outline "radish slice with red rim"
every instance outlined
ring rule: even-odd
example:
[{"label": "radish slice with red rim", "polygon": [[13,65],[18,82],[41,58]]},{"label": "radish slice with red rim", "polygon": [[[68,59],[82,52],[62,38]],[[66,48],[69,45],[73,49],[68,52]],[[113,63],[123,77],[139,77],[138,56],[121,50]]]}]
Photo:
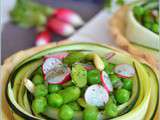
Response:
[{"label": "radish slice with red rim", "polygon": [[43,74],[45,75],[49,72],[56,68],[57,66],[61,66],[62,64],[61,60],[57,58],[51,57],[45,59],[43,64],[42,67]]},{"label": "radish slice with red rim", "polygon": [[50,84],[62,84],[70,80],[71,79],[70,76],[70,69],[66,67],[60,66],[62,67],[58,67],[55,69],[46,74],[46,76],[45,77],[49,85]]},{"label": "radish slice with red rim", "polygon": [[127,78],[131,77],[135,75],[135,69],[129,64],[121,64],[117,65],[114,69],[115,73],[120,77],[123,78]]},{"label": "radish slice with red rim", "polygon": [[52,58],[50,57],[54,58],[63,59],[68,56],[69,53],[65,52],[60,52],[62,53],[57,53],[49,55],[46,55],[45,58]]},{"label": "radish slice with red rim", "polygon": [[96,84],[91,86],[90,86],[86,89],[84,97],[85,97],[85,99],[86,103],[94,106],[101,107],[105,105],[108,101],[109,100],[109,96],[107,92],[103,86]]},{"label": "radish slice with red rim", "polygon": [[113,87],[110,79],[108,75],[105,71],[102,71],[101,74],[100,78],[102,83],[104,87],[107,91],[109,94],[112,90],[113,92]]}]

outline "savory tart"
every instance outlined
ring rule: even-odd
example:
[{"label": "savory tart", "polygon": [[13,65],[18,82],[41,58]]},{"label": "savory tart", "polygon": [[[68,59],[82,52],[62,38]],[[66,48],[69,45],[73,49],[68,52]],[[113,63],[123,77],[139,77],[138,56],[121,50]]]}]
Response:
[{"label": "savory tart", "polygon": [[154,118],[157,111],[159,89],[157,72],[146,63],[141,61],[138,61],[128,54],[112,47],[91,43],[76,43],[72,44],[68,44],[55,47],[51,47],[26,57],[15,65],[9,73],[9,78],[5,77],[7,81],[5,92],[7,101],[11,109],[14,113],[15,120],[22,119],[42,120],[45,119],[80,120],[100,120],[111,119],[120,120],[124,119],[129,120]]}]

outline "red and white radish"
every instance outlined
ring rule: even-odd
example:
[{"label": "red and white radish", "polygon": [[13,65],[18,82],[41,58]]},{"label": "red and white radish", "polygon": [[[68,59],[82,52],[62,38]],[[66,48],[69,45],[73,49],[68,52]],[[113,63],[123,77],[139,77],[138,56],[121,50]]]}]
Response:
[{"label": "red and white radish", "polygon": [[57,68],[57,70],[49,72],[50,73],[46,74],[46,79],[49,85],[50,84],[62,84],[70,80],[71,79],[70,74],[70,69],[69,68],[61,67],[59,68]]},{"label": "red and white radish", "polygon": [[42,70],[44,74],[45,75],[51,71],[59,66],[63,65],[62,64],[62,61],[60,59],[52,57],[48,57],[50,58],[46,58],[43,63],[42,66]]},{"label": "red and white radish", "polygon": [[121,64],[117,65],[114,69],[115,73],[120,77],[123,78],[127,78],[131,77],[135,75],[135,69],[129,64]]},{"label": "red and white radish", "polygon": [[106,54],[105,57],[108,61],[110,59],[117,54],[114,53],[114,52],[110,52]]},{"label": "red and white radish", "polygon": [[100,77],[102,83],[107,92],[110,93],[112,90],[113,92],[113,87],[110,79],[108,75],[105,71],[102,71]]},{"label": "red and white radish", "polygon": [[85,97],[85,99],[86,103],[94,106],[101,107],[105,105],[108,101],[109,100],[109,96],[107,92],[103,86],[96,84],[91,86],[90,86],[86,89],[84,97]]},{"label": "red and white radish", "polygon": [[50,41],[51,43],[51,34],[47,31],[42,31],[44,32],[40,32],[36,37],[35,44],[36,46],[45,45],[49,43]]},{"label": "red and white radish", "polygon": [[50,57],[54,58],[63,59],[67,56],[68,56],[69,53],[65,52],[60,52],[62,53],[57,53],[49,55],[46,55],[45,58],[50,58]]},{"label": "red and white radish", "polygon": [[58,19],[68,23],[69,24],[71,24],[76,27],[80,26],[84,24],[84,22],[80,16],[74,11],[69,9],[63,8],[59,8],[54,11],[54,16]]},{"label": "red and white radish", "polygon": [[50,18],[48,21],[47,25],[50,30],[60,35],[64,36],[68,36],[72,34],[72,32],[73,34],[75,30],[74,30],[73,26],[69,24],[59,20],[55,18]]}]

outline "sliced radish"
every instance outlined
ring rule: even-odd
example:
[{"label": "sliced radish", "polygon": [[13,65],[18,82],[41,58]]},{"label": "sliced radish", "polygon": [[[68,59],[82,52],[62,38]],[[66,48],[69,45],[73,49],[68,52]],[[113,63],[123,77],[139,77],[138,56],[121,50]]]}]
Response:
[{"label": "sliced radish", "polygon": [[60,59],[53,57],[49,57],[47,58],[46,58],[42,66],[42,70],[45,76],[48,72],[49,72],[56,68],[57,67],[62,65],[62,63]]},{"label": "sliced radish", "polygon": [[52,71],[50,71],[50,72],[46,74],[46,79],[49,84],[62,84],[66,82],[71,79],[70,76],[70,69],[65,67],[60,67]]},{"label": "sliced radish", "polygon": [[114,53],[114,52],[110,52],[106,54],[105,57],[108,61],[110,59],[117,54]]},{"label": "sliced radish", "polygon": [[102,83],[104,87],[107,91],[109,94],[112,90],[113,92],[113,87],[110,79],[108,75],[105,71],[102,71],[101,74],[100,78]]},{"label": "sliced radish", "polygon": [[65,52],[60,52],[62,53],[57,53],[49,55],[46,55],[45,58],[50,58],[50,57],[54,58],[63,59],[67,56],[68,56],[69,53]]},{"label": "sliced radish", "polygon": [[121,64],[117,65],[114,69],[115,73],[120,77],[123,78],[127,78],[131,77],[135,75],[135,69],[129,64]]},{"label": "sliced radish", "polygon": [[24,85],[27,89],[29,91],[32,93],[34,93],[35,86],[32,82],[32,81],[26,78],[24,80]]},{"label": "sliced radish", "polygon": [[99,107],[101,107],[105,105],[108,101],[109,100],[109,96],[107,92],[103,86],[96,84],[95,85],[89,86],[85,92],[85,95],[84,95],[86,103],[92,105]]}]

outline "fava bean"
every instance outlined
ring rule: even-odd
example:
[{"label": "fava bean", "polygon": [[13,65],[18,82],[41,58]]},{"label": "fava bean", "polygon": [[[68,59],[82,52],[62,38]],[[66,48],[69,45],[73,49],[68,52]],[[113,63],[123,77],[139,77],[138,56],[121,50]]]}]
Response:
[{"label": "fava bean", "polygon": [[48,92],[50,93],[54,93],[60,91],[62,88],[62,86],[57,84],[49,84],[48,87]]},{"label": "fava bean", "polygon": [[60,108],[59,113],[59,118],[62,120],[71,120],[73,118],[74,114],[74,112],[71,107],[67,105],[64,105]]},{"label": "fava bean", "polygon": [[80,111],[81,109],[77,102],[72,102],[67,104],[75,111]]},{"label": "fava bean", "polygon": [[112,102],[112,101],[108,100],[110,101],[105,105],[105,111],[106,115],[110,117],[114,117],[118,115],[118,107],[116,106],[117,105]]},{"label": "fava bean", "polygon": [[94,106],[90,106],[88,105],[83,112],[83,119],[86,120],[97,120],[98,114],[98,109]]},{"label": "fava bean", "polygon": [[45,97],[38,97],[34,99],[32,103],[32,109],[35,113],[39,114],[37,113],[41,113],[44,112],[47,106],[47,101]]},{"label": "fava bean", "polygon": [[115,97],[119,104],[120,103],[121,104],[127,102],[129,100],[130,96],[130,92],[128,90],[121,88],[122,89],[118,89],[116,92]]},{"label": "fava bean", "polygon": [[61,95],[55,93],[51,93],[53,94],[48,95],[48,104],[53,107],[57,108],[61,106],[63,103],[63,99]]},{"label": "fava bean", "polygon": [[48,92],[48,90],[46,86],[42,84],[35,86],[35,88],[34,93],[33,93],[35,97],[44,96],[46,96]]},{"label": "fava bean", "polygon": [[129,79],[123,79],[123,88],[124,88],[130,91],[132,89],[133,81]]},{"label": "fava bean", "polygon": [[44,81],[43,77],[39,74],[37,74],[33,76],[32,80],[35,85],[38,85],[43,83]]},{"label": "fava bean", "polygon": [[60,91],[59,92],[60,95],[62,95],[64,102],[64,103],[68,103],[76,100],[80,97],[80,92],[81,92],[79,88],[74,86],[70,86],[72,87],[68,87]]},{"label": "fava bean", "polygon": [[91,70],[87,72],[87,76],[88,84],[92,85],[93,84],[99,84],[101,82],[100,79],[100,71],[99,71],[95,69],[93,70]]}]

